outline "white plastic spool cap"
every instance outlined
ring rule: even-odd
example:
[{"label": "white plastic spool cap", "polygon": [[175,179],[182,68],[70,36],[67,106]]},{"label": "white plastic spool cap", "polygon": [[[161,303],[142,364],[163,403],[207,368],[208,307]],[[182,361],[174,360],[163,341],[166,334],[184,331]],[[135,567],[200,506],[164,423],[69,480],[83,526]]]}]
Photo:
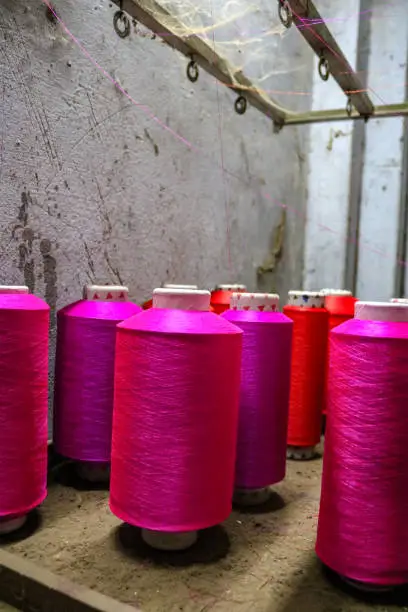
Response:
[{"label": "white plastic spool cap", "polygon": [[8,518],[3,516],[0,521],[0,535],[6,535],[14,532],[21,528],[26,522],[28,515],[25,514],[20,516]]},{"label": "white plastic spool cap", "polygon": [[408,303],[378,302],[356,302],[355,307],[355,319],[363,320],[376,321],[399,322],[408,322]]},{"label": "white plastic spool cap", "polygon": [[230,310],[251,311],[270,312],[274,312],[278,310],[279,302],[279,295],[275,294],[255,293],[233,293],[230,302]]},{"label": "white plastic spool cap", "polygon": [[215,290],[232,291],[240,291],[244,292],[248,289],[245,285],[241,284],[220,284],[215,287]]},{"label": "white plastic spool cap", "polygon": [[300,291],[289,291],[288,296],[288,305],[300,307],[305,308],[324,308],[324,303],[325,297],[322,292]]},{"label": "white plastic spool cap", "polygon": [[102,301],[120,302],[123,301],[128,301],[128,297],[129,291],[128,287],[124,286],[92,285],[87,285],[84,290],[84,296],[86,300],[103,302]]},{"label": "white plastic spool cap", "polygon": [[179,551],[184,550],[192,546],[197,541],[198,537],[197,531],[181,532],[163,532],[146,529],[142,529],[142,538],[145,542],[147,544],[153,548],[164,551]]},{"label": "white plastic spool cap", "polygon": [[320,292],[325,296],[352,296],[352,292],[348,290],[336,289],[329,289],[325,288]]},{"label": "white plastic spool cap", "polygon": [[408,304],[408,298],[393,298],[389,301],[392,303],[407,304]]},{"label": "white plastic spool cap", "polygon": [[9,286],[3,285],[5,286],[0,286],[0,294],[28,294],[30,289],[26,286]]},{"label": "white plastic spool cap", "polygon": [[192,290],[190,289],[197,290],[199,286],[195,285],[173,284],[166,283],[164,284],[164,288],[171,289],[185,289]]},{"label": "white plastic spool cap", "polygon": [[267,502],[271,496],[271,491],[269,487],[263,487],[265,488],[251,489],[246,489],[236,488],[234,491],[233,500],[236,505],[247,506],[256,506],[261,505]]},{"label": "white plastic spool cap", "polygon": [[209,311],[211,295],[209,291],[204,290],[184,289],[177,289],[159,288],[154,290],[153,295],[153,308],[166,309],[174,309],[194,311]]}]

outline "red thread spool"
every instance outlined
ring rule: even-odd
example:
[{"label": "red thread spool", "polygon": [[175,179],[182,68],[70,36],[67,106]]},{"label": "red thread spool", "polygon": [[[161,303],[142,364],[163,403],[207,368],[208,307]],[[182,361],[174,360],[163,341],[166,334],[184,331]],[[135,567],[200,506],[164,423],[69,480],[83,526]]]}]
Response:
[{"label": "red thread spool", "polygon": [[128,300],[129,289],[125,286],[87,285],[84,291],[84,298],[61,309],[58,313],[58,326],[55,383],[54,414],[54,444],[58,453],[77,462],[77,470],[82,478],[91,482],[109,482],[112,427],[115,345],[117,324],[139,312],[141,308]]},{"label": "red thread spool", "polygon": [[408,303],[357,302],[355,306],[355,318],[334,329],[330,335],[331,351],[329,377],[329,415],[326,434],[320,507],[316,547],[316,553],[325,564],[354,586],[363,590],[377,591],[408,582],[408,530],[406,517],[408,512],[408,471],[407,467],[408,425],[407,411],[408,401]]},{"label": "red thread spool", "polygon": [[230,515],[234,481],[242,342],[242,331],[209,311],[210,292],[158,289],[153,294],[154,307],[118,325],[117,338],[110,502],[111,511],[121,519],[143,529],[142,536],[152,547],[171,550],[186,548],[196,541],[196,530],[219,524]]},{"label": "red thread spool", "polygon": [[29,295],[27,287],[4,287],[0,288],[0,412],[1,416],[0,443],[0,533],[4,534],[14,531],[23,525],[29,512],[41,504],[47,495],[48,409],[48,357],[49,307],[44,301],[33,295]]},{"label": "red thread spool", "polygon": [[[351,291],[332,289],[323,289],[322,292],[325,297],[324,305],[329,314],[328,327],[328,334],[333,329],[339,325],[354,317],[354,308],[357,298],[353,297]],[[327,409],[327,383],[328,375],[329,353],[329,341],[327,344],[326,370],[325,387],[325,391],[323,403],[323,414],[326,415]]]},{"label": "red thread spool", "polygon": [[289,303],[283,309],[284,314],[294,321],[292,349],[292,360],[287,457],[297,459],[308,459],[314,456],[316,445],[320,442],[327,344],[328,313],[324,307],[324,296],[321,292],[289,291]]},{"label": "red thread spool", "polygon": [[230,308],[230,301],[233,293],[237,293],[246,292],[247,290],[246,285],[234,284],[223,284],[218,286],[211,292],[211,306],[213,311],[217,314],[221,314]]}]

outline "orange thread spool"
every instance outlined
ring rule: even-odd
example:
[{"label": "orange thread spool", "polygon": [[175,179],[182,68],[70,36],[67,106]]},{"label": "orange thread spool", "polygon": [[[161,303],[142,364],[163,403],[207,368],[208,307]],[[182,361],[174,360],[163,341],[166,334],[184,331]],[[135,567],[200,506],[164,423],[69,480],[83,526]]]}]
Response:
[{"label": "orange thread spool", "polygon": [[314,448],[320,441],[322,413],[322,405],[324,389],[327,342],[328,314],[324,306],[324,295],[318,292],[293,291],[289,293],[289,303],[283,309],[284,314],[293,320],[292,365],[289,416],[288,441],[288,457],[299,459],[311,458],[314,453]]},{"label": "orange thread spool", "polygon": [[[352,296],[352,292],[348,291],[325,289],[322,291],[325,296],[325,307],[329,314],[328,325],[328,335],[332,329],[354,317],[354,307],[358,299]],[[327,385],[329,356],[329,341],[327,347],[325,385],[325,390],[323,404],[323,414],[326,415],[327,411],[327,403],[326,399],[327,395]]]},{"label": "orange thread spool", "polygon": [[211,293],[211,305],[212,311],[217,314],[221,314],[230,308],[230,303],[231,297],[233,293],[239,293],[246,292],[247,290],[246,286],[237,284],[233,285],[228,285],[224,284],[222,285],[218,285]]}]

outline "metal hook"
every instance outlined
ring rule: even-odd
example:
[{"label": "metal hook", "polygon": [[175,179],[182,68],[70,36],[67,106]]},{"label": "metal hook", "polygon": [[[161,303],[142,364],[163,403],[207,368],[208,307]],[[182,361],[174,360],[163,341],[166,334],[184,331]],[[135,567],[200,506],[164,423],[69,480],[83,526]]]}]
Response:
[{"label": "metal hook", "polygon": [[113,19],[113,23],[114,29],[117,35],[121,38],[125,38],[130,35],[131,27],[130,21],[126,14],[121,10],[115,12]]},{"label": "metal hook", "polygon": [[323,81],[327,81],[329,79],[330,73],[330,69],[328,60],[323,56],[321,56],[319,61],[318,70],[320,76]]},{"label": "metal hook", "polygon": [[245,97],[241,95],[236,100],[234,104],[234,107],[237,114],[241,115],[245,114],[245,113],[247,109],[247,101]]},{"label": "metal hook", "polygon": [[278,12],[281,23],[288,29],[290,28],[293,22],[293,16],[288,0],[278,0]]},{"label": "metal hook", "polygon": [[197,63],[192,59],[188,64],[187,67],[187,76],[190,81],[194,83],[198,80],[199,76],[199,71]]},{"label": "metal hook", "polygon": [[351,101],[351,97],[349,97],[347,103],[346,107],[346,111],[348,116],[351,117],[353,110],[353,106]]}]

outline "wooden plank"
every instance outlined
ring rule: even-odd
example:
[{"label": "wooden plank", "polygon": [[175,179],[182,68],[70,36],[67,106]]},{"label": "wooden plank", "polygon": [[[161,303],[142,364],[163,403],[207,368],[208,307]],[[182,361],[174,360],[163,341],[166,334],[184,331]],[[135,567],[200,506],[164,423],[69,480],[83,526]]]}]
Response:
[{"label": "wooden plank", "polygon": [[[369,116],[374,112],[374,107],[369,97],[365,91],[362,83],[352,68],[335,39],[321,17],[312,0],[289,0],[289,4],[293,14],[293,22],[296,26],[301,34],[319,57],[323,57],[327,60],[330,69],[330,73],[348,97],[350,96],[352,104],[359,113],[364,116]],[[311,25],[309,25],[309,20],[316,21]],[[357,93],[348,94],[355,90]],[[305,19],[308,20],[305,25]]]},{"label": "wooden plank", "polygon": [[71,582],[5,551],[0,550],[0,600],[21,610],[35,610],[39,612],[141,612],[138,609]]},{"label": "wooden plank", "polygon": [[214,51],[214,49],[198,36],[194,34],[155,0],[113,0],[114,4],[121,7],[123,11],[131,16],[162,38],[164,42],[184,55],[191,60],[192,59],[206,71],[232,90],[238,95],[243,95],[249,103],[271,119],[276,125],[281,126],[285,123],[286,116],[289,112],[273,100],[256,88],[253,82],[244,75],[242,71],[236,68],[227,60]]}]

